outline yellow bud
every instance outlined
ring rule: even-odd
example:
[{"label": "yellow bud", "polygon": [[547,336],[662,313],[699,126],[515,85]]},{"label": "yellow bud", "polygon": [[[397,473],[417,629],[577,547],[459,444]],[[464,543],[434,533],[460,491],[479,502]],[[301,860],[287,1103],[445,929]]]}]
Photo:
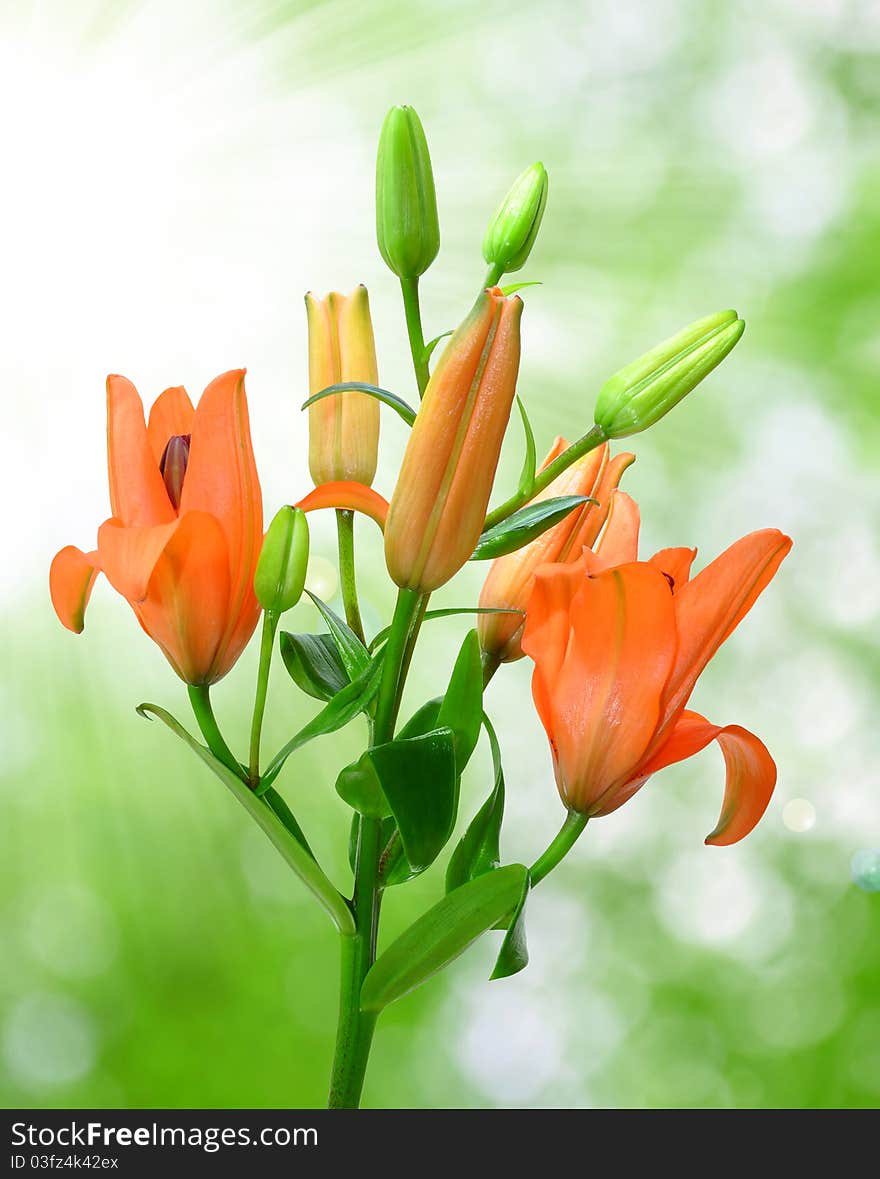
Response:
[{"label": "yellow bud", "polygon": [[[310,293],[306,295],[309,339],[309,374],[310,396],[334,384],[356,382],[376,385],[378,380],[376,356],[367,290],[362,284],[347,296],[334,292],[321,299]],[[337,481],[353,481],[370,485],[376,472],[379,431],[379,401],[364,392],[348,391],[328,396],[309,406],[309,467],[315,485]]]}]

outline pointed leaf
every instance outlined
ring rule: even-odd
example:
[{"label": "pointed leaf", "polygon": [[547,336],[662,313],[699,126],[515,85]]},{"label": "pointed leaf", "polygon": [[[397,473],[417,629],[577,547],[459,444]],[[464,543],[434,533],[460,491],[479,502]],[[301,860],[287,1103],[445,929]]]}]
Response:
[{"label": "pointed leaf", "polygon": [[349,682],[349,677],[342,663],[333,638],[328,634],[296,634],[282,631],[280,638],[280,652],[287,671],[299,688],[314,698],[325,701],[329,700]]},{"label": "pointed leaf", "polygon": [[439,726],[438,718],[443,701],[443,697],[437,697],[428,701],[420,707],[397,733],[397,739],[404,739],[423,735]]},{"label": "pointed leaf", "polygon": [[477,743],[482,721],[482,671],[479,638],[476,630],[471,630],[465,637],[459,652],[437,719],[438,726],[448,726],[454,732],[457,773],[462,773]]},{"label": "pointed leaf", "polygon": [[341,771],[337,778],[335,786],[337,792],[346,803],[359,813],[369,818],[386,818],[390,813],[389,805],[385,796],[373,762],[373,750],[367,750],[361,757]]},{"label": "pointed leaf", "polygon": [[452,335],[454,330],[450,329],[436,336],[425,345],[424,352],[424,357],[425,363],[429,362],[432,355],[438,344],[444,339]]},{"label": "pointed leaf", "polygon": [[484,713],[483,720],[491,746],[494,771],[494,784],[493,789],[486,801],[474,817],[455,849],[448,865],[446,877],[446,888],[449,893],[470,880],[497,869],[500,863],[500,833],[504,812],[505,790],[499,743],[493,727]]},{"label": "pointed leaf", "polygon": [[314,860],[278,816],[274,809],[252,791],[221,763],[203,746],[167,711],[153,704],[145,703],[138,706],[138,712],[145,717],[155,716],[190,747],[224,784],[258,824],[285,859],[319,901],[331,917],[341,934],[352,937],[356,932],[353,916],[346,902]]},{"label": "pointed leaf", "polygon": [[456,772],[454,734],[449,727],[441,727],[417,737],[400,739],[375,747],[367,754],[398,827],[404,852],[411,868],[416,871],[424,870],[433,862],[448,840],[454,827],[458,801],[458,778]]},{"label": "pointed leaf", "polygon": [[355,680],[370,663],[370,654],[362,642],[346,623],[325,603],[310,591],[306,592],[318,609],[326,622],[336,646],[341,661],[348,675],[349,680]]},{"label": "pointed leaf", "polygon": [[477,939],[517,906],[521,898],[527,869],[514,863],[461,886],[446,896],[413,924],[384,951],[367,974],[361,992],[361,1008],[368,1012],[379,1012],[390,1003],[416,988],[459,956]]},{"label": "pointed leaf", "polygon": [[358,678],[348,684],[336,694],[313,720],[306,725],[279,751],[262,776],[259,792],[264,792],[271,786],[290,754],[316,737],[338,730],[348,723],[367,708],[378,690],[381,672],[381,665],[384,652],[380,651]]},{"label": "pointed leaf", "polygon": [[470,559],[479,560],[493,559],[514,551],[529,543],[559,522],[571,512],[586,503],[597,503],[593,498],[581,496],[560,496],[531,504],[517,511],[498,524],[482,533],[475,550]]},{"label": "pointed leaf", "polygon": [[394,409],[403,420],[410,426],[414,424],[416,412],[405,400],[388,390],[367,383],[353,381],[340,383],[329,386],[309,397],[301,406],[302,410],[322,399],[333,395],[353,391],[361,392],[373,397]]},{"label": "pointed leaf", "polygon": [[537,455],[534,434],[529,418],[522,400],[517,396],[517,402],[525,434],[526,448],[516,495],[527,500],[531,497],[535,481],[537,466]]},{"label": "pointed leaf", "polygon": [[502,292],[505,296],[509,296],[523,289],[539,285],[543,285],[542,281],[526,281],[509,284],[501,288]]},{"label": "pointed leaf", "polygon": [[528,872],[526,872],[519,901],[509,920],[509,924],[492,973],[489,977],[493,980],[511,976],[521,971],[527,966],[529,959],[526,936],[525,921],[525,907],[530,888],[530,880]]}]

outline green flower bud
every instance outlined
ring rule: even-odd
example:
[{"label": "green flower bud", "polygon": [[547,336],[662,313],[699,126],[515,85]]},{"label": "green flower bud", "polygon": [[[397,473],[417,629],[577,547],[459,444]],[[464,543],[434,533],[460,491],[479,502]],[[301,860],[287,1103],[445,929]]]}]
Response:
[{"label": "green flower bud", "polygon": [[607,381],[600,391],[596,402],[595,421],[607,438],[620,438],[640,432],[658,421],[715,368],[733,348],[743,333],[745,325],[734,310],[727,310],[698,320],[619,371]]},{"label": "green flower bud", "polygon": [[548,190],[548,175],[542,163],[537,162],[523,172],[513,184],[491,220],[483,240],[482,250],[485,261],[505,274],[520,270],[527,260],[537,237],[546,205]]},{"label": "green flower bud", "polygon": [[434,182],[428,146],[420,119],[412,106],[396,106],[389,109],[381,132],[377,157],[376,188],[377,239],[380,252],[387,265],[400,278],[416,278],[429,268],[439,251],[439,227]]},{"label": "green flower bud", "polygon": [[291,608],[299,601],[304,589],[309,553],[309,533],[305,513],[298,508],[284,505],[276,514],[267,530],[254,576],[254,590],[259,603],[267,613],[278,615]]}]

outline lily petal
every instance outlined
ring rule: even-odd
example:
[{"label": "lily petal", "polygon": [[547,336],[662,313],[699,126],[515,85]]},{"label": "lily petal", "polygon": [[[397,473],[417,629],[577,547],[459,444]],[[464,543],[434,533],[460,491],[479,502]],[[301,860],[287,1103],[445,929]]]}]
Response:
[{"label": "lily petal", "polygon": [[226,640],[230,577],[226,535],[220,523],[208,513],[192,511],[181,517],[154,565],[144,600],[133,606],[143,627],[161,648],[180,677],[190,684],[215,683],[232,665],[240,652],[231,653]]},{"label": "lily petal", "polygon": [[58,552],[51,563],[49,578],[50,594],[53,606],[59,619],[66,628],[78,634],[82,632],[84,625],[84,615],[98,571],[96,563],[97,552],[86,554],[70,544]]},{"label": "lily petal", "polygon": [[679,588],[674,596],[679,637],[679,650],[664,700],[666,723],[670,722],[685,704],[698,677],[718,649],[749,611],[765,587],[769,584],[792,545],[791,539],[774,528],[752,533],[736,542],[691,580]]},{"label": "lily petal", "polygon": [[226,537],[229,566],[229,602],[226,644],[243,647],[259,617],[251,584],[263,538],[261,492],[253,453],[244,383],[245,369],[225,373],[210,383],[202,395],[194,415],[188,465],[181,498],[180,514],[197,511],[209,514],[219,522]]},{"label": "lily petal", "polygon": [[[588,515],[585,510],[591,506],[586,504],[582,517],[583,525],[574,539],[571,551],[579,550],[584,547],[592,548],[607,522],[616,490],[625,471],[635,460],[635,454],[623,452],[607,460],[608,447],[607,442],[593,454],[604,454],[606,459],[600,467],[596,484],[590,494],[599,502]],[[634,550],[634,555],[629,559],[636,560],[637,556]]]},{"label": "lily petal", "polygon": [[557,752],[557,780],[564,803],[580,813],[600,814],[613,803],[614,790],[627,782],[646,750],[659,720],[661,695],[675,658],[676,638],[672,597],[666,579],[649,565],[632,563],[584,579],[571,606],[570,636],[558,674],[546,684],[552,704],[550,734]]},{"label": "lily petal", "polygon": [[361,512],[375,521],[383,531],[389,507],[388,501],[377,492],[363,483],[352,481],[333,481],[321,484],[294,505],[305,512],[329,508],[343,509]]},{"label": "lily petal", "polygon": [[145,599],[149,582],[160,556],[177,529],[179,522],[177,518],[168,523],[160,525],[127,527],[119,519],[111,518],[101,525],[98,532],[98,550],[100,566],[113,587],[134,606]]},{"label": "lily petal", "polygon": [[718,741],[726,762],[726,784],[723,805],[717,825],[706,839],[706,843],[719,846],[733,844],[748,835],[766,811],[776,783],[777,771],[772,757],[766,747],[755,734],[738,725],[722,726],[714,725],[697,713],[686,710],[680,716],[663,746],[639,768],[638,775],[643,780],[664,767],[684,760],[699,752],[714,739]]},{"label": "lily petal", "polygon": [[109,375],[107,381],[108,470],[112,515],[127,525],[150,525],[166,523],[174,519],[176,514],[171,504],[148,437],[141,400],[133,384],[125,378],[117,375]]},{"label": "lily petal", "polygon": [[195,410],[184,387],[179,386],[166,389],[155,401],[150,410],[147,431],[150,444],[157,466],[159,466],[169,439],[177,435],[191,435]]},{"label": "lily petal", "polygon": [[616,489],[611,495],[607,522],[595,550],[599,569],[609,569],[618,565],[629,564],[638,560],[638,542],[640,526],[640,512],[636,501],[625,492]]},{"label": "lily petal", "polygon": [[680,590],[689,580],[691,567],[697,553],[697,548],[676,547],[660,550],[650,558],[650,563],[657,567],[672,580],[673,591]]}]

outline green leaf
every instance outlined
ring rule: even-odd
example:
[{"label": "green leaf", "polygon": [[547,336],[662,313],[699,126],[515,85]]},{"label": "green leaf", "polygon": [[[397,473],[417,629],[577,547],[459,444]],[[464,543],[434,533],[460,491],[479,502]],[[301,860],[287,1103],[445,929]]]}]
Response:
[{"label": "green leaf", "polygon": [[443,696],[431,699],[421,706],[398,732],[397,738],[402,739],[420,736],[440,726],[438,720],[443,700]]},{"label": "green leaf", "polygon": [[454,331],[451,329],[442,333],[435,337],[425,345],[424,352],[424,358],[426,364],[429,361],[438,344],[444,339],[452,335]]},{"label": "green leaf", "polygon": [[306,838],[295,817],[282,797],[273,787],[269,787],[262,794],[263,799],[308,854],[315,860],[314,854]]},{"label": "green leaf", "polygon": [[353,937],[356,931],[354,920],[349,906],[313,858],[269,804],[254,793],[204,747],[167,711],[149,702],[138,706],[138,713],[147,718],[156,717],[191,748],[230,791],[262,829],[284,858],[328,912],[341,934]]},{"label": "green leaf", "polygon": [[299,688],[314,698],[325,701],[329,700],[349,682],[349,677],[339,656],[335,642],[330,634],[296,634],[282,631],[280,638],[280,652],[286,669]]},{"label": "green leaf", "polygon": [[446,877],[446,891],[451,892],[470,880],[497,869],[500,863],[500,832],[504,813],[505,789],[500,748],[494,729],[488,717],[484,713],[483,722],[490,742],[494,772],[494,786],[488,798],[473,819],[455,849],[448,865]]},{"label": "green leaf", "polygon": [[318,609],[326,622],[336,646],[340,659],[347,673],[349,680],[354,681],[370,663],[370,653],[358,637],[344,621],[325,603],[310,591],[306,592]]},{"label": "green leaf", "polygon": [[334,696],[315,718],[306,725],[279,751],[262,776],[259,792],[264,792],[271,786],[290,754],[316,737],[338,730],[366,709],[378,689],[384,652],[380,651],[358,678],[349,683]]},{"label": "green leaf", "polygon": [[533,430],[524,405],[521,399],[517,396],[516,400],[521,417],[525,435],[526,448],[519,481],[516,492],[517,496],[527,500],[532,496],[537,469],[537,456],[535,439]]},{"label": "green leaf", "polygon": [[538,285],[543,285],[542,281],[536,281],[526,281],[509,284],[501,288],[502,294],[506,296],[510,296],[520,290]]},{"label": "green leaf", "polygon": [[514,551],[531,542],[559,522],[571,512],[589,502],[594,504],[598,501],[584,496],[564,496],[551,498],[525,506],[482,534],[470,559],[475,560],[493,559]]},{"label": "green leaf", "polygon": [[530,879],[527,871],[522,886],[522,893],[518,903],[510,918],[506,933],[490,978],[493,980],[511,976],[521,971],[527,966],[529,959],[526,936],[525,921],[525,907],[530,888]]},{"label": "green leaf", "polygon": [[361,1008],[367,1012],[379,1012],[390,1003],[416,988],[459,956],[477,939],[517,906],[521,898],[527,871],[522,865],[513,864],[469,882],[446,896],[413,924],[384,951],[367,974],[361,992]]},{"label": "green leaf", "polygon": [[465,637],[459,652],[437,719],[438,726],[448,726],[454,732],[456,764],[458,775],[462,773],[476,746],[482,722],[482,671],[479,638],[476,630],[471,630]]},{"label": "green leaf", "polygon": [[403,399],[389,390],[363,382],[352,381],[334,384],[323,389],[308,398],[301,407],[302,411],[324,398],[337,394],[353,391],[364,393],[373,397],[394,409],[403,420],[410,426],[414,424],[417,412]]},{"label": "green leaf", "polygon": [[397,739],[369,750],[364,756],[371,764],[399,831],[404,853],[412,871],[419,872],[430,866],[449,839],[455,823],[458,800],[458,777],[456,771],[454,734],[449,727],[441,727],[416,737]]},{"label": "green leaf", "polygon": [[391,812],[373,761],[373,750],[367,750],[361,757],[341,771],[337,778],[335,786],[337,792],[346,803],[359,813],[371,818],[386,818]]},{"label": "green leaf", "polygon": [[[426,611],[422,622],[453,616],[475,614],[492,614],[507,613],[524,614],[522,610],[487,607],[464,607],[462,608],[444,608]],[[386,640],[390,631],[390,627],[386,627],[377,633],[368,646],[371,653]]]}]

